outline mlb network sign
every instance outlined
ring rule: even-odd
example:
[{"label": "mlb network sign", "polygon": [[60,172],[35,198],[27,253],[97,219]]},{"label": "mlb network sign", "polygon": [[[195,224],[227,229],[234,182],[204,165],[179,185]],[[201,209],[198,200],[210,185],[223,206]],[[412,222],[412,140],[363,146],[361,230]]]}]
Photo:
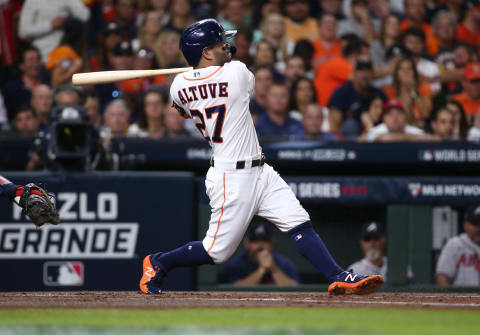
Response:
[{"label": "mlb network sign", "polygon": [[[85,193],[78,193],[66,192],[57,194],[56,201],[62,223],[56,226],[46,225],[39,229],[30,223],[24,223],[28,219],[23,217],[21,209],[14,204],[12,217],[17,223],[0,224],[0,259],[46,259],[57,258],[70,259],[74,258],[81,259],[108,258],[115,259],[134,258],[139,227],[138,223],[130,222],[122,223],[105,221],[113,221],[118,219],[119,200],[117,193],[100,193],[96,195],[92,195]],[[88,201],[88,196],[94,196],[96,201]],[[87,208],[89,203],[97,203],[91,208]],[[96,223],[91,220],[98,220]]]}]

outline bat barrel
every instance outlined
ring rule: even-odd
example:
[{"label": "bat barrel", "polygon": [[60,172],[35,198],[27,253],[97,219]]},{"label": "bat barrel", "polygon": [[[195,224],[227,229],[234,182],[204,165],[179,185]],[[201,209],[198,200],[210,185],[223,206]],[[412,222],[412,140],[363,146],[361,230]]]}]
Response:
[{"label": "bat barrel", "polygon": [[184,68],[161,69],[155,70],[132,70],[110,71],[89,72],[85,73],[77,73],[72,76],[72,81],[73,85],[90,85],[111,83],[126,80],[151,77],[155,76],[175,74],[189,71],[193,69],[192,67],[188,67]]}]

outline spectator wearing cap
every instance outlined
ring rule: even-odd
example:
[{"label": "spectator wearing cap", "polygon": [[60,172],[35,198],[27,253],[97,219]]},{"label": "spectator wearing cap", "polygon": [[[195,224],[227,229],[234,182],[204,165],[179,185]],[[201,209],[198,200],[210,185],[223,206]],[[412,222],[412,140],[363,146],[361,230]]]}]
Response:
[{"label": "spectator wearing cap", "polygon": [[43,63],[47,62],[49,53],[59,45],[65,33],[64,28],[68,19],[76,19],[86,23],[90,15],[90,12],[82,0],[49,0],[47,5],[44,1],[32,0],[27,0],[23,3],[18,28],[18,34],[21,39],[32,39],[32,44],[40,50]]},{"label": "spectator wearing cap", "polygon": [[467,0],[466,5],[467,6],[464,17],[463,21],[457,26],[456,35],[456,39],[460,41],[464,41],[469,43],[477,48],[480,47],[480,1],[476,0]]},{"label": "spectator wearing cap", "polygon": [[435,280],[438,285],[445,286],[469,286],[480,287],[480,205],[473,205],[466,210],[464,218],[463,227],[465,232],[448,240],[442,250],[437,263]]},{"label": "spectator wearing cap", "polygon": [[[109,56],[109,62],[111,65],[111,70],[131,70],[133,65],[134,53],[130,42],[128,41],[122,40],[115,45],[111,52]],[[100,100],[101,110],[103,111],[108,103],[114,99],[122,97],[122,85],[127,85],[120,82],[116,83],[113,83],[98,85],[95,86],[97,90]]]},{"label": "spectator wearing cap", "polygon": [[380,222],[370,222],[364,224],[361,229],[360,244],[364,257],[360,260],[350,265],[347,269],[352,269],[353,272],[362,275],[382,275],[386,282],[387,276],[387,258],[385,255],[386,242],[384,232],[384,224]]},{"label": "spectator wearing cap", "polygon": [[337,37],[337,24],[335,16],[325,13],[320,17],[319,26],[319,34],[317,38],[312,43],[314,47],[313,65],[315,70],[320,67],[324,65],[329,59],[341,56],[341,45],[340,41]]},{"label": "spectator wearing cap", "polygon": [[406,110],[403,104],[398,100],[391,100],[384,104],[382,118],[383,122],[370,130],[362,140],[366,140],[368,142],[393,142],[416,141],[437,141],[441,139],[438,136],[426,134],[419,128],[407,124],[407,119]]},{"label": "spectator wearing cap", "polygon": [[452,112],[446,107],[440,107],[432,113],[431,126],[435,135],[439,136],[442,140],[446,141],[451,140],[455,140],[454,131],[455,122],[454,121],[454,116]]},{"label": "spectator wearing cap", "polygon": [[295,43],[303,39],[311,41],[315,40],[319,34],[319,29],[317,20],[309,16],[309,3],[305,0],[287,0],[285,6],[285,10],[287,17],[285,20],[285,35],[288,41]]},{"label": "spectator wearing cap", "polygon": [[273,252],[274,246],[273,232],[269,224],[261,221],[257,222],[252,222],[245,236],[244,245],[245,251],[229,260],[225,265],[219,277],[219,283],[232,284],[238,286],[247,286],[267,284],[267,285],[286,286],[293,286],[298,284],[299,280],[298,274],[295,266],[291,261],[284,257]]},{"label": "spectator wearing cap", "polygon": [[429,117],[432,106],[432,93],[429,84],[425,82],[421,82],[413,58],[402,58],[396,63],[393,75],[393,85],[385,87],[384,90],[385,94],[389,100],[396,99],[402,102],[406,109],[407,113],[407,122],[421,127],[425,126],[425,120]]},{"label": "spectator wearing cap", "polygon": [[370,104],[373,99],[379,96],[385,101],[385,96],[383,92],[371,85],[373,77],[373,66],[369,59],[365,60],[358,59],[355,66],[355,70],[353,74],[352,80],[335,90],[328,104],[330,112],[330,125],[331,129],[338,129],[338,126],[341,122],[341,130],[344,137],[348,139],[355,139],[361,134],[361,114],[369,109]]},{"label": "spectator wearing cap", "polygon": [[464,70],[464,78],[462,82],[463,92],[452,96],[452,99],[458,101],[463,107],[469,123],[471,123],[474,117],[480,110],[480,63],[478,62],[467,64]]},{"label": "spectator wearing cap", "polygon": [[47,70],[51,70],[51,84],[52,88],[57,88],[63,85],[71,82],[71,78],[74,73],[81,72],[83,65],[83,61],[72,47],[65,44],[63,44],[51,51],[48,57],[48,60],[45,66]]}]

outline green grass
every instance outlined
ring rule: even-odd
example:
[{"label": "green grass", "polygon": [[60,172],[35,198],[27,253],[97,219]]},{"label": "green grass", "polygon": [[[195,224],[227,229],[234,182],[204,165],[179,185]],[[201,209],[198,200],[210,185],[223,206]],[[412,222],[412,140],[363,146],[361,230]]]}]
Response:
[{"label": "green grass", "polygon": [[[433,334],[437,335],[448,334],[476,334],[480,328],[480,315],[478,311],[449,310],[451,311],[433,310],[382,309],[358,308],[237,308],[235,309],[199,309],[155,310],[97,309],[20,309],[0,310],[0,334],[17,334],[11,331],[20,326],[81,327],[85,329],[107,329],[114,327],[114,332],[125,333],[125,328],[160,329],[170,334],[184,334],[189,333],[214,334],[225,333],[230,335],[249,334],[252,329],[261,329],[256,334],[360,334]],[[186,332],[184,328],[200,330],[193,332]],[[39,327],[35,333],[51,333],[51,331],[39,332]],[[132,329],[130,333],[139,333]],[[25,333],[26,327],[20,333]],[[111,328],[108,333],[112,333]]]}]

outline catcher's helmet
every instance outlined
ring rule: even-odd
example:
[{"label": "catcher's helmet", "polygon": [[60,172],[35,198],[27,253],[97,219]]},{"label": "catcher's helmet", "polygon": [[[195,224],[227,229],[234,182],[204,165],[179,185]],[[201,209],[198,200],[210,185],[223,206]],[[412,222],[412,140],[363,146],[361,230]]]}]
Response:
[{"label": "catcher's helmet", "polygon": [[194,66],[198,65],[203,51],[206,48],[215,45],[215,44],[224,42],[228,39],[234,37],[237,32],[236,30],[225,30],[215,19],[206,19],[195,23],[186,28],[181,35],[180,44],[180,48],[189,65]]}]

